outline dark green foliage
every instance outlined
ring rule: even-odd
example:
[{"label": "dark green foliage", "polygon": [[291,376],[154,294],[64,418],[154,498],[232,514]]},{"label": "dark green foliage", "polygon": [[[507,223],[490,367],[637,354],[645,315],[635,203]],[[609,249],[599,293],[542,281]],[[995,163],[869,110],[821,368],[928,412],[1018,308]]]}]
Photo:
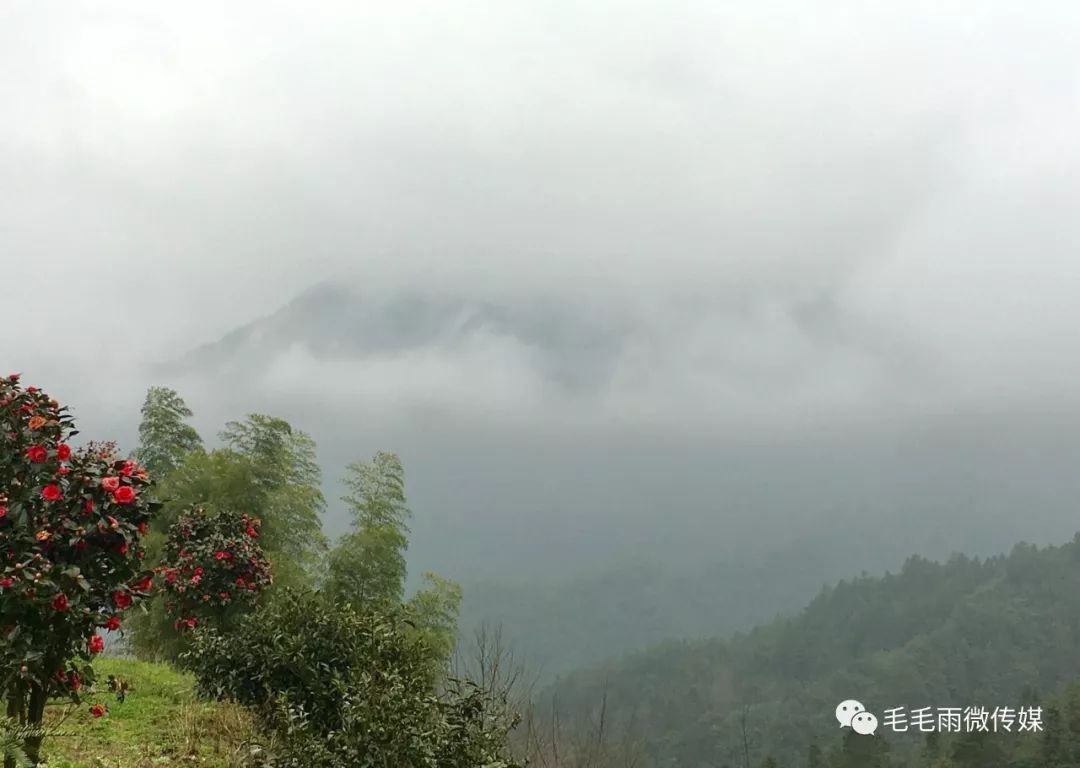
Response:
[{"label": "dark green foliage", "polygon": [[285,746],[277,764],[291,768],[336,768],[345,764],[393,768],[472,768],[503,765],[506,736],[513,723],[503,712],[490,710],[484,692],[452,681],[440,695],[432,688],[427,649],[395,618],[372,612],[363,614],[326,602],[319,594],[286,592],[244,619],[229,635],[197,630],[194,651],[186,657],[205,695],[232,698],[254,709]]},{"label": "dark green foliage", "polygon": [[[634,711],[657,764],[742,763],[739,716],[745,705],[752,704],[752,759],[758,761],[771,752],[783,766],[806,762],[809,743],[830,746],[839,738],[832,714],[837,702],[855,695],[880,716],[885,707],[1019,706],[1032,698],[1032,690],[1054,691],[1080,676],[1080,537],[1068,545],[1042,549],[1020,544],[1009,555],[982,560],[956,556],[943,564],[912,557],[899,574],[843,582],[822,592],[803,612],[725,641],[673,642],[567,679],[555,688],[567,719],[584,710],[605,685],[613,715]],[[1080,752],[1072,734],[1080,731],[1080,710],[1067,701],[1060,707],[1062,726],[1069,737],[1040,739],[1031,733],[965,742],[944,736],[939,743],[925,743],[918,733],[888,734],[892,748],[888,759],[905,765],[946,766],[957,760],[993,765],[1002,758],[995,745],[999,742],[1006,760],[1036,760],[1032,765],[1080,765]],[[1029,755],[1036,744],[1045,751]]]}]

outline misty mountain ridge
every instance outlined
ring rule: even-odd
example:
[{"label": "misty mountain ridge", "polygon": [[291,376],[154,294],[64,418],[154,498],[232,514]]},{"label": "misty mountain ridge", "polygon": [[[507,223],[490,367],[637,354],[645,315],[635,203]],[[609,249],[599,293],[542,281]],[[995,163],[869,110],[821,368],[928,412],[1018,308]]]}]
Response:
[{"label": "misty mountain ridge", "polygon": [[624,348],[630,324],[629,318],[609,311],[601,312],[562,300],[540,298],[532,300],[501,303],[446,293],[407,291],[391,294],[369,294],[339,282],[324,282],[311,287],[274,312],[225,334],[218,340],[201,346],[158,369],[165,376],[192,374],[217,375],[236,370],[259,371],[271,365],[277,355],[299,345],[318,360],[389,358],[424,348],[462,349],[476,336],[493,337],[525,350],[537,374],[552,384],[573,391],[602,389]]}]

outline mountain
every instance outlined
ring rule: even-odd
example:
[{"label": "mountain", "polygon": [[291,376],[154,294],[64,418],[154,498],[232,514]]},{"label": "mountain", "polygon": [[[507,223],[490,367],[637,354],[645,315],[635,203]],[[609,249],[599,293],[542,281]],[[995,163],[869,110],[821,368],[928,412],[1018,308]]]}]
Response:
[{"label": "mountain", "polygon": [[[983,557],[1022,539],[1042,544],[1070,535],[1080,488],[1080,426],[1061,413],[1046,421],[1023,414],[942,415],[930,422],[907,419],[883,429],[858,428],[838,420],[797,431],[774,431],[766,419],[734,428],[695,418],[706,402],[683,398],[671,366],[699,364],[646,316],[612,304],[545,297],[511,300],[448,292],[372,292],[343,283],[325,283],[159,368],[152,383],[175,386],[196,412],[196,425],[209,443],[225,421],[255,410],[280,416],[315,437],[328,501],[327,531],[340,534],[347,524],[339,480],[347,464],[387,449],[402,457],[413,520],[408,563],[413,581],[430,569],[465,586],[464,623],[499,622],[527,660],[552,676],[666,639],[726,635],[799,608],[820,585],[862,571],[875,575],[898,568],[909,551],[940,559],[960,549]],[[654,398],[688,415],[683,421],[642,421],[622,399],[628,379],[655,373]],[[725,334],[754,319],[753,309],[734,301],[723,321],[695,340],[726,354]],[[799,323],[824,351],[837,348],[826,324],[808,322],[796,306]]]},{"label": "mountain", "polygon": [[[564,722],[587,721],[602,700],[609,723],[633,724],[655,766],[739,765],[743,763],[743,721],[747,721],[748,740],[758,760],[771,753],[782,766],[801,766],[811,743],[826,748],[841,742],[833,712],[838,702],[857,698],[881,719],[886,709],[933,707],[1016,707],[1058,690],[1080,676],[1080,533],[1069,545],[1041,548],[1021,543],[1010,554],[983,559],[957,555],[943,562],[910,557],[898,573],[847,580],[822,590],[802,611],[726,640],[674,641],[565,677],[541,698],[556,702]],[[919,752],[924,734],[916,732],[886,734],[901,765]]]},{"label": "mountain", "polygon": [[431,348],[459,350],[479,335],[500,339],[523,350],[537,374],[546,381],[572,391],[602,388],[622,352],[628,331],[628,318],[559,300],[543,298],[502,304],[458,295],[408,292],[367,296],[346,284],[320,283],[305,291],[276,312],[227,333],[217,341],[202,346],[158,369],[166,376],[196,372],[208,376],[235,369],[253,373],[266,370],[282,352],[300,345],[316,359],[379,359]]}]

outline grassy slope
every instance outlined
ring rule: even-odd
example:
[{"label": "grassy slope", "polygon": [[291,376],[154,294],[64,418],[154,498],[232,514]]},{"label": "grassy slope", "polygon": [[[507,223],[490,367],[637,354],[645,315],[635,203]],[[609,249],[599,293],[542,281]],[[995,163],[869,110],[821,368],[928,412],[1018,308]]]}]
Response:
[{"label": "grassy slope", "polygon": [[[75,712],[64,706],[51,707],[47,719],[64,733],[47,738],[44,749],[50,768],[141,768],[177,766],[202,766],[206,768],[235,768],[250,751],[250,743],[259,741],[250,718],[241,708],[227,704],[199,701],[194,697],[192,680],[167,666],[119,658],[103,658],[94,663],[99,679],[95,691]],[[107,689],[105,682],[109,674],[121,676],[133,689],[121,705]],[[108,715],[99,719],[90,717],[89,706],[95,703],[103,703],[109,707]]]}]

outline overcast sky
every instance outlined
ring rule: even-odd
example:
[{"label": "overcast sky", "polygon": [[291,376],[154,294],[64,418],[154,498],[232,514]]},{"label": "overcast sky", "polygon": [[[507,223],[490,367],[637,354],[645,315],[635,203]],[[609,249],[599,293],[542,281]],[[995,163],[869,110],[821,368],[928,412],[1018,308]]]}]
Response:
[{"label": "overcast sky", "polygon": [[[11,0],[0,5],[0,253],[4,322],[0,323],[0,362],[72,398],[85,386],[115,407],[137,395],[118,391],[142,361],[171,357],[273,310],[312,283],[343,274],[365,288],[449,289],[502,298],[542,293],[628,308],[644,327],[621,368],[627,386],[611,394],[611,408],[664,417],[673,400],[696,415],[735,410],[792,418],[805,413],[1074,410],[1080,366],[1080,5],[1044,0],[955,4],[866,0],[650,3],[581,0],[400,3],[192,2],[177,4]],[[487,348],[459,363],[461,389],[492,364]],[[501,385],[531,396],[528,385],[509,375]]]}]

